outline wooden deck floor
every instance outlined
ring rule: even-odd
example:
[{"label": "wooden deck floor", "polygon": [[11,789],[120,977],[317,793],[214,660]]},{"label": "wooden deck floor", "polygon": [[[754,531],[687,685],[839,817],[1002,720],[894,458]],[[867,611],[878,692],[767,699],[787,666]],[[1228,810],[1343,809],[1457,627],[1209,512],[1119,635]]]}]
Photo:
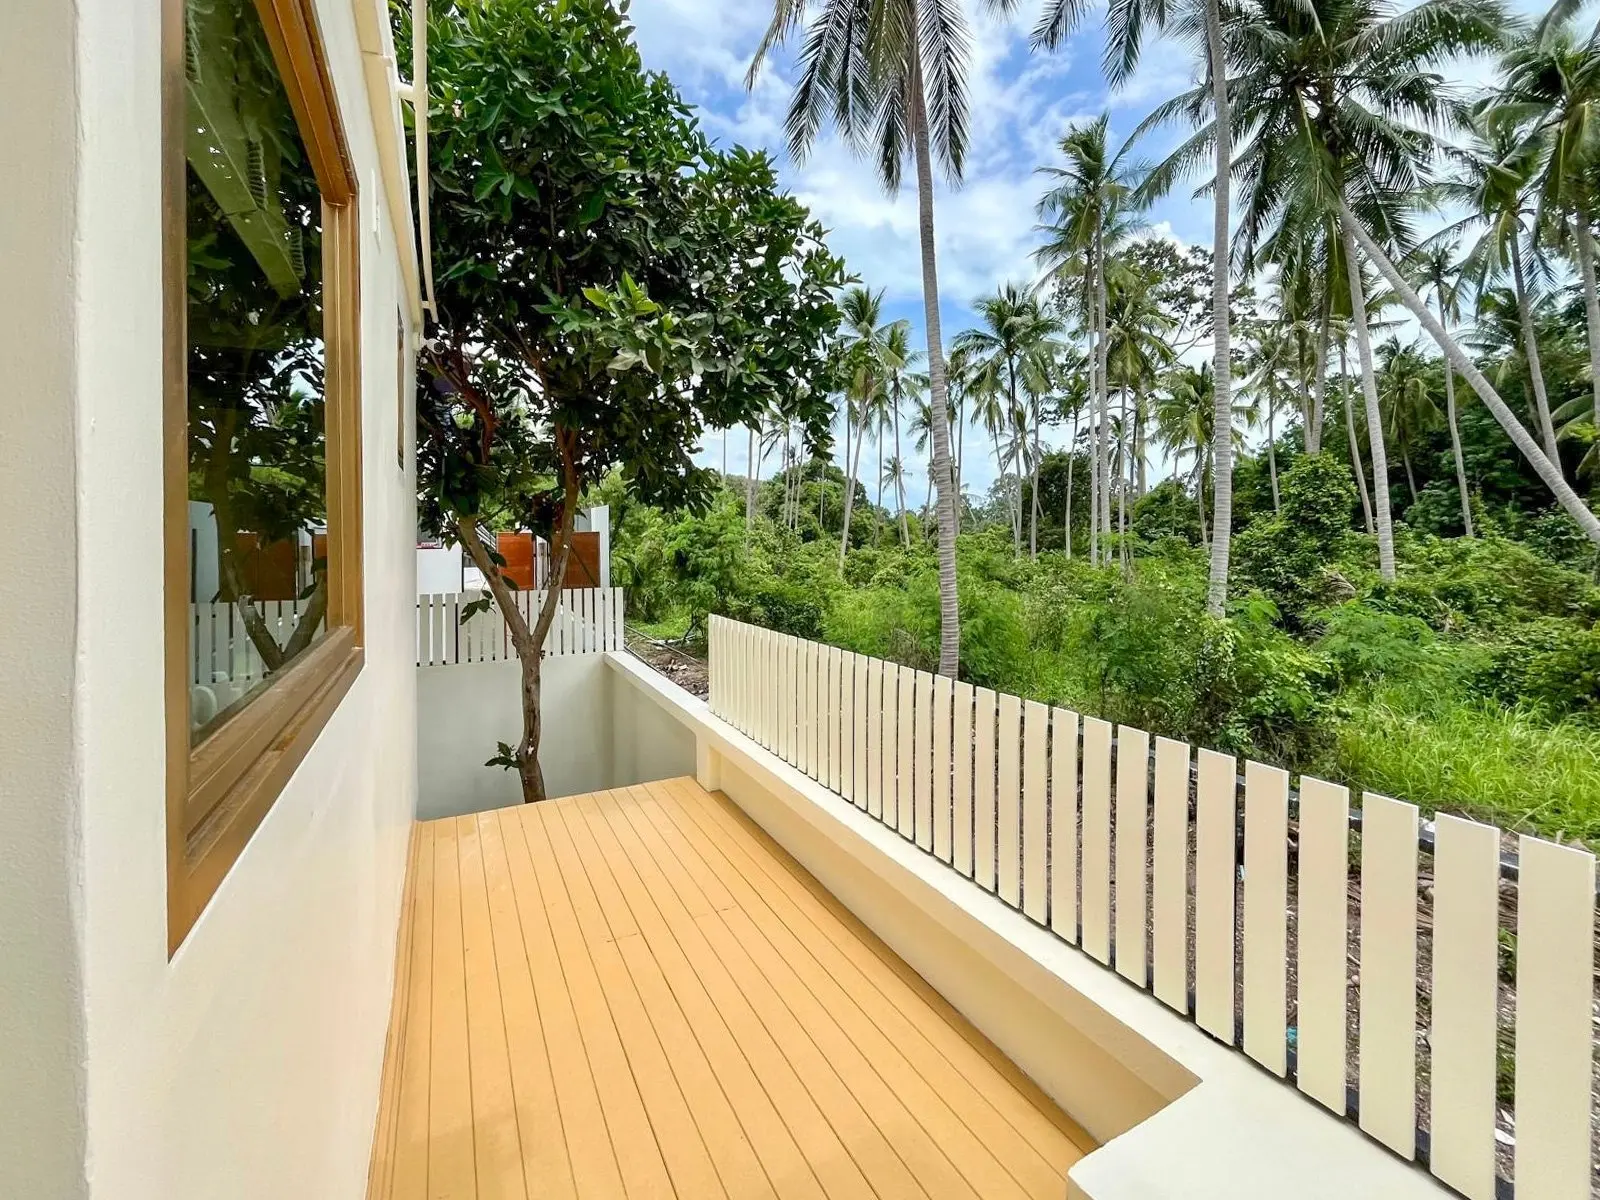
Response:
[{"label": "wooden deck floor", "polygon": [[1092,1143],[1036,1087],[726,799],[682,780],[417,825],[415,829],[396,992],[369,1190],[370,1200],[526,1197],[970,1197],[1063,1197],[1065,1172]]}]

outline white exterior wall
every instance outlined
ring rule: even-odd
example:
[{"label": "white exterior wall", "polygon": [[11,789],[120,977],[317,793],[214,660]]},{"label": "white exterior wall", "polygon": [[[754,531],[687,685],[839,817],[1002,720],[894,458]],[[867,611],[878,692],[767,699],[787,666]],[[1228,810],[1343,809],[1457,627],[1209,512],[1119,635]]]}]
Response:
[{"label": "white exterior wall", "polygon": [[83,966],[77,918],[83,901],[74,866],[81,829],[68,795],[74,790],[80,739],[72,705],[78,584],[73,544],[78,511],[71,396],[76,372],[71,290],[78,266],[72,231],[76,189],[70,152],[78,119],[73,41],[77,14],[71,4],[0,4],[0,75],[12,100],[0,106],[0,257],[8,282],[0,291],[0,326],[6,330],[9,386],[0,390],[0,504],[8,535],[8,569],[0,574],[0,1115],[0,1196],[73,1200],[84,1195],[84,1053]]},{"label": "white exterior wall", "polygon": [[0,169],[13,183],[0,207],[0,254],[9,278],[0,305],[27,388],[7,388],[0,479],[16,561],[0,586],[0,1069],[0,1195],[56,1200],[85,1195],[120,1200],[350,1198],[363,1195],[387,1019],[406,845],[415,799],[414,482],[395,465],[396,322],[401,299],[396,232],[385,211],[352,5],[372,0],[318,0],[320,19],[362,194],[366,662],[361,674],[172,962],[167,956],[163,670],[160,4],[119,0],[0,5],[0,73],[25,101],[0,110]]}]

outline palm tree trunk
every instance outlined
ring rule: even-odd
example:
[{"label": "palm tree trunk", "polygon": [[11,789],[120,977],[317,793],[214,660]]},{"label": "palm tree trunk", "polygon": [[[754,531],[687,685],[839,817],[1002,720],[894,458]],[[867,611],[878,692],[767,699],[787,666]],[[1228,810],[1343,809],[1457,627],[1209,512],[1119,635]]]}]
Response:
[{"label": "palm tree trunk", "polygon": [[748,549],[755,515],[759,472],[756,460],[756,430],[751,426],[751,437],[749,447],[750,462],[749,469],[750,478],[747,484],[745,523],[745,544]]},{"label": "palm tree trunk", "polygon": [[1274,427],[1275,405],[1270,394],[1267,400],[1267,425],[1268,439],[1267,448],[1269,463],[1269,475],[1275,515],[1281,512],[1281,503],[1278,474],[1275,453],[1275,431]]},{"label": "palm tree trunk", "polygon": [[958,530],[964,507],[962,501],[962,472],[964,464],[964,434],[966,419],[961,405],[956,405],[957,424],[956,429],[956,445],[953,463],[954,500],[957,510]]},{"label": "palm tree trunk", "polygon": [[1213,527],[1207,607],[1212,616],[1221,617],[1225,610],[1230,562],[1232,509],[1232,424],[1230,318],[1229,306],[1230,248],[1229,180],[1231,171],[1231,120],[1219,0],[1206,0],[1205,31],[1213,97],[1216,149],[1213,244],[1214,262],[1213,295],[1214,361],[1214,481]]},{"label": "palm tree trunk", "polygon": [[[1447,419],[1465,534],[1469,538],[1473,538],[1475,533],[1463,453],[1458,427],[1453,367],[1447,358],[1444,371],[1445,381]],[[1445,318],[1444,283],[1442,279],[1436,281],[1440,310],[1440,324],[1443,329]]]},{"label": "palm tree trunk", "polygon": [[1099,509],[1098,522],[1105,535],[1102,547],[1103,558],[1097,561],[1097,565],[1110,563],[1111,506],[1110,501],[1111,488],[1109,452],[1108,297],[1104,253],[1103,233],[1097,224],[1094,236],[1096,261],[1096,294],[1098,330],[1098,426],[1096,444],[1097,470],[1099,485],[1098,497]]},{"label": "palm tree trunk", "polygon": [[881,426],[874,437],[877,461],[877,496],[874,517],[874,547],[878,546],[881,535],[881,521],[883,493],[882,433]]},{"label": "palm tree trunk", "polygon": [[1036,404],[1032,425],[1033,447],[1032,476],[1032,489],[1030,515],[1030,559],[1037,560],[1038,554],[1038,521],[1040,509],[1039,489],[1041,460],[1038,409]]},{"label": "palm tree trunk", "polygon": [[[859,467],[859,460],[865,437],[864,420],[863,427],[855,438],[854,455],[851,464],[843,508],[842,530],[839,569],[843,575],[848,546],[855,488]],[[851,424],[848,399],[846,405],[846,443],[848,452]],[[866,403],[863,399],[863,411]]]},{"label": "palm tree trunk", "polygon": [[1404,469],[1407,477],[1408,487],[1412,502],[1415,503],[1417,496],[1417,487],[1413,468],[1409,453],[1408,439],[1401,433],[1400,442]]},{"label": "palm tree trunk", "polygon": [[1511,258],[1516,298],[1528,369],[1535,402],[1535,409],[1544,443],[1545,452],[1552,462],[1560,465],[1559,452],[1541,364],[1537,338],[1527,292],[1519,238],[1511,238]]},{"label": "palm tree trunk", "polygon": [[1382,431],[1381,415],[1367,321],[1365,295],[1360,273],[1360,264],[1351,230],[1354,220],[1348,217],[1340,220],[1348,276],[1353,326],[1355,330],[1373,472],[1373,493],[1378,539],[1380,577],[1387,582],[1396,579],[1395,557],[1388,480],[1387,454]]},{"label": "palm tree trunk", "polygon": [[959,616],[956,557],[956,502],[951,464],[951,447],[948,425],[948,391],[940,317],[934,223],[933,177],[929,131],[918,42],[913,32],[910,58],[913,64],[911,128],[916,165],[922,274],[932,414],[932,472],[937,493],[939,585],[940,591],[940,674],[955,679],[959,666]]},{"label": "palm tree trunk", "polygon": [[903,543],[906,548],[910,548],[910,542],[907,519],[904,486],[904,461],[901,454],[900,404],[901,398],[897,389],[894,398],[894,426],[895,448],[894,456],[897,499],[899,511],[899,520]]},{"label": "palm tree trunk", "polygon": [[1127,543],[1127,494],[1132,485],[1133,470],[1130,452],[1131,446],[1131,414],[1128,387],[1124,384],[1119,387],[1122,413],[1122,432],[1119,440],[1121,449],[1121,461],[1118,476],[1118,514],[1119,556],[1126,570],[1130,558]]},{"label": "palm tree trunk", "polygon": [[1067,449],[1068,457],[1064,519],[1064,538],[1066,559],[1071,562],[1073,556],[1073,544],[1071,523],[1074,477],[1075,449],[1078,430],[1078,411],[1074,409],[1072,423],[1072,432]]},{"label": "palm tree trunk", "polygon": [[1374,532],[1373,511],[1356,427],[1350,393],[1345,344],[1342,340],[1339,350],[1340,363],[1342,404],[1344,410],[1348,445],[1353,470],[1358,486],[1361,499],[1366,533],[1371,536]]},{"label": "palm tree trunk", "polygon": [[1558,465],[1546,456],[1488,381],[1441,325],[1387,256],[1341,200],[1341,212],[1346,228],[1352,228],[1364,251],[1406,306],[1435,340],[1455,370],[1465,378],[1561,505],[1595,544],[1600,545],[1600,517],[1584,503],[1567,483]]},{"label": "palm tree trunk", "polygon": [[1324,287],[1314,368],[1315,374],[1313,385],[1312,418],[1306,432],[1306,446],[1308,455],[1321,453],[1325,415],[1326,379],[1331,321],[1330,317],[1331,301]]},{"label": "palm tree trunk", "polygon": [[1208,547],[1210,543],[1210,537],[1207,526],[1206,512],[1204,502],[1206,480],[1205,463],[1202,450],[1202,456],[1197,464],[1196,475],[1196,493],[1201,542],[1202,547]]},{"label": "palm tree trunk", "polygon": [[1600,289],[1597,289],[1594,244],[1586,213],[1580,210],[1574,217],[1575,240],[1585,303],[1591,376],[1594,402],[1594,421],[1596,430],[1600,432]]}]

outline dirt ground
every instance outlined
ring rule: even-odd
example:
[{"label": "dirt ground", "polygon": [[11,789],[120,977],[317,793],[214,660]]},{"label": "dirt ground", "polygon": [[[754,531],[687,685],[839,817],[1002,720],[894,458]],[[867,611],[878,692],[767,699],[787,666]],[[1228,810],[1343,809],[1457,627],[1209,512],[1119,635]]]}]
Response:
[{"label": "dirt ground", "polygon": [[628,649],[658,672],[696,697],[706,699],[709,695],[708,663],[684,648],[649,638],[630,628],[626,632],[626,642]]}]

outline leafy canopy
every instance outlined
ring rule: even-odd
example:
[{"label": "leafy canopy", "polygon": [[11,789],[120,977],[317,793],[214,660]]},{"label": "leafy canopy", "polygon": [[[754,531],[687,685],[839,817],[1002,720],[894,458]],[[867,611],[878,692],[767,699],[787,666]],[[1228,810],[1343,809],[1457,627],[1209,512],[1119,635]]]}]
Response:
[{"label": "leafy canopy", "polygon": [[822,228],[795,199],[778,191],[774,167],[764,154],[712,148],[669,79],[644,71],[625,15],[605,0],[483,0],[434,5],[430,23],[434,238],[439,324],[424,366],[419,463],[426,521],[437,527],[465,518],[535,511],[558,475],[566,502],[620,464],[641,501],[668,506],[704,504],[713,478],[690,459],[706,426],[732,428],[773,407],[802,426],[812,443],[827,444],[838,312],[833,296],[845,280],[843,265],[826,247]]}]

